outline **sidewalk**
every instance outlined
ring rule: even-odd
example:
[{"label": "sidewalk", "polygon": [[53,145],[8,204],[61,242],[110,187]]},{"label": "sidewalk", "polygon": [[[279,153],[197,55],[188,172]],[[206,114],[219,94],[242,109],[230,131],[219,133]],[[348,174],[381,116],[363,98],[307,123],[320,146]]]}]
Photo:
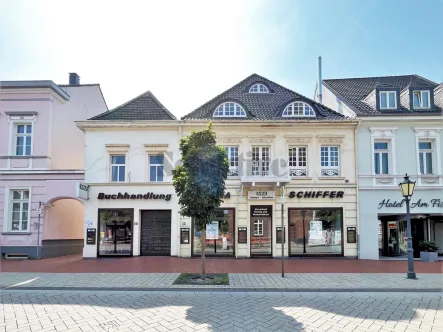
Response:
[{"label": "sidewalk", "polygon": [[310,273],[286,274],[284,279],[280,274],[271,273],[263,274],[229,273],[229,285],[196,286],[192,285],[172,285],[180,273],[0,273],[0,290],[77,290],[154,291],[234,291],[299,292],[417,292],[443,292],[443,274],[418,274],[418,280],[411,280],[405,279],[405,273],[373,273],[369,274],[359,273]]}]

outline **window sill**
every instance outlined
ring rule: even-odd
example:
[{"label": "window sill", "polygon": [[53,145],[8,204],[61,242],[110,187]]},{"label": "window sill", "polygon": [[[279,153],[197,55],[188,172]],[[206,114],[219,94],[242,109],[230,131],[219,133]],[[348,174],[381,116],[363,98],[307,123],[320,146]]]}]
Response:
[{"label": "window sill", "polygon": [[318,177],[319,180],[344,180],[346,179],[345,177],[335,176],[323,177],[325,176],[321,177]]},{"label": "window sill", "polygon": [[291,180],[312,180],[312,177],[304,176],[293,176],[292,175]]},{"label": "window sill", "polygon": [[3,232],[0,234],[5,235],[30,235],[33,233],[26,231],[10,231],[8,232]]}]

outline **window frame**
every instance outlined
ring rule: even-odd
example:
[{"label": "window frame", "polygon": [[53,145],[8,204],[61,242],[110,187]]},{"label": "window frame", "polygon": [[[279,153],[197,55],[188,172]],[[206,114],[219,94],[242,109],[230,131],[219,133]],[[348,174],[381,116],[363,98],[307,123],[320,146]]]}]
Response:
[{"label": "window frame", "polygon": [[[341,160],[340,152],[341,153],[340,145],[322,144],[320,147],[320,162],[321,176],[324,177],[338,177],[340,176],[341,168],[340,166]],[[337,148],[337,162],[336,160],[337,165],[331,166],[333,165],[330,165],[332,161],[331,158],[331,148]],[[328,165],[322,165],[323,161],[323,157],[322,152],[323,152],[323,148],[327,148],[327,159]]]},{"label": "window frame", "polygon": [[[111,153],[110,156],[110,182],[115,183],[122,183],[127,182],[127,157],[126,153],[121,153],[115,152],[117,153]],[[112,161],[113,157],[120,157],[118,156],[123,156],[125,159],[125,163],[123,164],[114,164]],[[113,179],[113,167],[118,167],[117,178],[117,179],[115,182]],[[124,167],[124,180],[122,181],[119,180],[120,176],[120,167]]]},{"label": "window frame", "polygon": [[[232,101],[228,101],[220,104],[216,107],[213,113],[213,117],[216,118],[246,118],[247,116],[246,111],[243,106],[236,102]],[[225,113],[227,112],[226,107],[227,104],[233,104],[234,106],[234,113],[233,115],[227,114]],[[240,109],[240,115],[237,115],[237,105]],[[219,112],[219,108],[221,108],[222,106],[222,114],[216,114]]]},{"label": "window frame", "polygon": [[[164,170],[165,164],[165,157],[164,153],[159,153],[155,154],[153,153],[148,155],[148,162],[149,166],[148,171],[148,176],[149,182],[165,182],[165,174]],[[162,157],[163,159],[163,163],[161,164],[155,164],[151,163],[151,157]],[[155,167],[156,169],[155,176],[156,180],[152,180],[151,177],[151,167]],[[162,180],[158,180],[158,168],[161,167],[162,167]]]},{"label": "window frame", "polygon": [[[15,186],[13,187],[5,187],[5,202],[4,217],[5,223],[4,221],[3,231],[7,233],[30,233],[31,219],[31,208],[32,188],[24,186]],[[13,230],[12,227],[13,222],[12,218],[13,214],[13,205],[14,201],[20,201],[20,221],[19,225],[22,225],[23,220],[22,219],[23,212],[22,205],[25,201],[23,199],[19,200],[14,200],[13,195],[13,191],[22,191],[20,192],[27,191],[28,193],[28,197],[27,204],[28,202],[27,217],[28,217],[27,222],[27,228],[25,229]]]},{"label": "window frame", "polygon": [[[271,176],[271,147],[268,145],[253,145],[251,151],[252,155],[251,157],[252,161],[251,166],[251,175],[257,177],[262,177]],[[258,152],[259,157],[257,161],[254,158],[254,149],[258,149],[259,153]],[[264,154],[264,149],[267,149],[267,158],[263,158]],[[254,174],[254,167],[258,167],[258,171],[257,169],[258,174]],[[258,165],[254,165],[254,162],[258,162]],[[267,171],[263,171],[264,167],[266,169],[267,167]]]},{"label": "window frame", "polygon": [[[428,90],[413,90],[412,97],[412,105],[414,109],[429,109],[431,108],[430,91]],[[417,93],[419,93],[419,102],[420,104],[417,108],[414,104],[414,95]],[[428,106],[426,107],[422,106],[423,104],[423,93],[426,92],[428,96],[427,98],[428,104]]]},{"label": "window frame", "polygon": [[[435,175],[434,166],[435,162],[434,161],[435,152],[434,145],[434,140],[430,139],[418,139],[418,153],[419,173],[421,175]],[[430,153],[431,155],[431,173],[427,173],[426,171],[427,167],[427,162],[425,156],[425,155]],[[421,149],[420,147],[420,143],[430,143],[432,148],[428,149]],[[421,171],[421,160],[424,160],[423,161],[423,168],[424,172]],[[423,158],[421,159],[419,155],[423,153]]]},{"label": "window frame", "polygon": [[[379,108],[382,109],[388,109],[386,110],[393,109],[397,109],[397,91],[380,91],[379,94]],[[392,94],[390,93],[394,94],[394,107],[390,107],[389,104],[389,94]],[[386,94],[386,99],[387,103],[386,107],[383,107],[382,104],[382,94]]]},{"label": "window frame", "polygon": [[[227,152],[229,164],[229,170],[228,177],[232,177],[239,176],[240,167],[239,158],[239,146],[235,145],[230,145],[228,146],[224,146],[226,152]],[[231,160],[231,152],[232,150],[236,151],[236,161]],[[232,165],[233,163],[235,164],[236,163],[238,165]],[[235,152],[234,154],[234,159],[235,157]]]},{"label": "window frame", "polygon": [[[312,106],[305,102],[301,101],[296,101],[289,103],[284,109],[282,113],[282,117],[290,117],[288,118],[295,117],[316,117],[315,111],[314,110]],[[302,105],[302,109],[303,115],[297,114],[296,116],[295,111],[295,104],[300,104]],[[307,112],[305,108],[307,106],[309,107],[308,114],[305,112]],[[301,110],[297,110],[298,113]],[[293,114],[289,114],[290,111]],[[290,110],[288,109],[291,108]]]},{"label": "window frame", "polygon": [[[381,175],[390,175],[391,173],[391,147],[390,140],[382,139],[374,139],[372,143],[373,147],[373,152],[372,156],[373,162],[373,173],[378,176]],[[382,173],[383,167],[383,161],[382,154],[383,154],[386,153],[387,155],[387,173]],[[386,143],[388,148],[384,149],[376,149],[375,145],[378,143]],[[379,173],[377,173],[375,161],[377,157],[379,160]],[[378,155],[376,158],[376,154]]]},{"label": "window frame", "polygon": [[[264,234],[264,220],[262,219],[257,219],[255,220],[254,221],[254,236],[263,236]],[[257,225],[257,230],[256,228]]]},{"label": "window frame", "polygon": [[[297,146],[289,146],[288,149],[288,165],[289,173],[290,177],[307,177],[308,175],[308,146],[306,145],[301,145]],[[295,165],[291,166],[291,150],[295,150]],[[300,160],[300,149],[304,149],[304,164],[306,165],[300,165],[303,161]]]},{"label": "window frame", "polygon": [[[265,94],[269,93],[269,88],[265,85],[262,83],[256,83],[252,85],[249,90],[249,93],[260,94]],[[257,91],[252,91],[254,87],[257,87]],[[262,86],[264,89],[264,91],[261,91]]]}]

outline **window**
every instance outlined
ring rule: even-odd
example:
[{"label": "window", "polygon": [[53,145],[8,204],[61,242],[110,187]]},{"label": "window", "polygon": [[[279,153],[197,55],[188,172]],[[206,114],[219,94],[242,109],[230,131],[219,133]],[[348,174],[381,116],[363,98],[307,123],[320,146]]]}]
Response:
[{"label": "window", "polygon": [[153,155],[149,156],[150,172],[150,181],[157,182],[162,182],[163,180],[164,160],[164,155],[152,156]]},{"label": "window", "polygon": [[311,106],[306,103],[302,102],[296,102],[289,104],[284,110],[282,116],[285,117],[315,117],[315,114]]},{"label": "window", "polygon": [[307,148],[305,147],[292,147],[290,148],[289,149],[289,172],[290,176],[296,177],[301,176],[307,176]]},{"label": "window", "polygon": [[27,231],[29,227],[29,190],[11,190],[11,198],[12,196],[11,205],[12,209],[11,210],[11,231]]},{"label": "window", "polygon": [[268,88],[265,85],[258,83],[256,84],[255,84],[250,88],[249,93],[269,93],[269,92]]},{"label": "window", "polygon": [[31,154],[32,138],[32,124],[17,124],[15,127],[15,144],[14,148],[16,157],[17,156],[30,156]]},{"label": "window", "polygon": [[432,159],[433,161],[433,155],[432,142],[430,141],[419,141],[419,157],[420,173],[423,174],[433,174],[433,165]]},{"label": "window", "polygon": [[254,236],[262,236],[263,234],[263,220],[255,220],[254,223]]},{"label": "window", "polygon": [[239,164],[238,153],[238,147],[234,147],[230,146],[232,147],[225,147],[228,156],[229,164],[229,171],[228,176],[237,176],[239,175],[238,168]]},{"label": "window", "polygon": [[423,91],[414,91],[413,94],[413,106],[415,109],[424,108],[430,108],[430,96],[429,91],[425,90]]},{"label": "window", "polygon": [[375,174],[389,174],[389,146],[388,142],[379,141],[375,141],[374,144],[374,168]]},{"label": "window", "polygon": [[125,180],[125,159],[126,159],[125,155],[114,155],[112,156],[111,157],[111,178],[112,182],[124,182]]},{"label": "window", "polygon": [[252,175],[255,176],[269,176],[270,174],[270,151],[269,147],[253,147],[252,150]]},{"label": "window", "polygon": [[397,107],[396,92],[394,91],[383,91],[381,92],[380,93],[380,109],[396,109]]},{"label": "window", "polygon": [[339,147],[337,146],[322,146],[321,149],[321,176],[338,176],[339,174]]},{"label": "window", "polygon": [[246,113],[242,106],[241,107],[238,103],[230,102],[226,102],[217,107],[215,111],[213,116],[216,117],[246,117]]}]

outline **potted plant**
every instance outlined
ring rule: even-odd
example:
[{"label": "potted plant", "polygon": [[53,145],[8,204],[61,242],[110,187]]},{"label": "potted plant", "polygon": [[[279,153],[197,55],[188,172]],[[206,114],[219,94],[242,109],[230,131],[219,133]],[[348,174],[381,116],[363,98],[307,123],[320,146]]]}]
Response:
[{"label": "potted plant", "polygon": [[438,247],[434,242],[430,241],[422,241],[419,243],[420,251],[420,257],[421,261],[426,262],[433,262],[438,261],[438,252],[436,252],[440,249]]}]

